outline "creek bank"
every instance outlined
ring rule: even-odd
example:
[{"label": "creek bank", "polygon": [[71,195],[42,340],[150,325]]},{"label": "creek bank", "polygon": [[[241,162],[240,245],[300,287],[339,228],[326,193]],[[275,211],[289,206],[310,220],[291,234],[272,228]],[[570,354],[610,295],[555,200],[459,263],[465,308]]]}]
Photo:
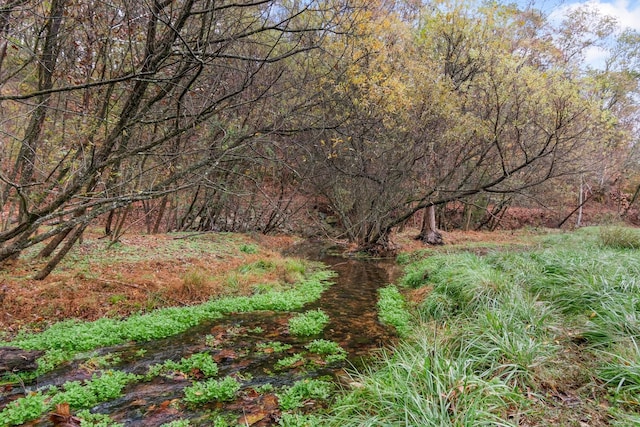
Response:
[{"label": "creek bank", "polygon": [[[308,399],[304,405],[294,411],[281,408],[289,390],[309,381],[337,381],[344,376],[345,369],[360,364],[373,351],[394,341],[394,333],[378,322],[376,312],[377,290],[394,279],[392,261],[347,259],[323,254],[321,260],[338,274],[331,286],[322,293],[319,299],[293,311],[278,312],[265,310],[245,313],[231,313],[220,319],[207,320],[181,333],[141,343],[131,342],[93,350],[54,370],[38,377],[36,384],[28,385],[26,389],[5,389],[0,396],[0,408],[29,392],[65,388],[70,381],[88,384],[95,378],[112,370],[143,377],[155,366],[171,361],[187,360],[194,355],[206,353],[216,362],[218,378],[232,378],[240,385],[235,398],[228,403],[214,402],[196,407],[182,404],[186,390],[203,379],[198,373],[176,370],[142,381],[133,381],[124,386],[119,397],[90,406],[92,412],[108,415],[112,421],[126,425],[157,425],[185,418],[195,425],[211,423],[213,412],[230,420],[247,408],[252,408],[255,425],[275,425],[280,417],[302,410],[309,412],[323,407],[330,396],[319,395]],[[298,313],[321,309],[331,318],[322,335],[309,337],[295,337],[289,331],[289,320]],[[332,359],[313,350],[312,343],[322,340],[335,342],[343,348],[348,356],[347,360]],[[51,426],[46,416],[31,425]],[[261,402],[279,402],[281,406],[268,405],[268,411]]]}]

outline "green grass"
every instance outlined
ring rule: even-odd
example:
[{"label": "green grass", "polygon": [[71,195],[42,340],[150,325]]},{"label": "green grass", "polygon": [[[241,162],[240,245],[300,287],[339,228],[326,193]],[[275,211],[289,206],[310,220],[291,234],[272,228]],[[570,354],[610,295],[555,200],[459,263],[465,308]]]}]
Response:
[{"label": "green grass", "polygon": [[[425,258],[405,257],[406,273],[399,284],[413,288],[429,287],[428,296],[416,308],[419,320],[407,327],[404,340],[392,352],[384,353],[376,364],[353,376],[351,383],[356,386],[336,403],[322,425],[347,426],[408,425],[437,426],[489,425],[494,426],[516,425],[520,422],[530,425],[579,425],[586,418],[593,418],[593,425],[636,425],[640,419],[640,352],[636,343],[640,342],[640,252],[633,242],[638,231],[589,228],[572,233],[556,233],[538,237],[540,244],[531,251],[496,251],[480,256],[459,250],[449,253],[424,253]],[[555,386],[580,399],[578,407],[558,406],[546,397]]]},{"label": "green grass", "polygon": [[465,356],[453,353],[430,331],[422,328],[422,333],[416,333],[412,338],[412,342],[400,344],[392,354],[386,352],[377,365],[355,377],[352,382],[357,384],[356,388],[340,400],[332,409],[333,415],[327,424],[335,426],[362,426],[403,425],[428,426],[467,425],[471,426],[482,425],[492,426],[509,425],[504,419],[509,408],[520,400],[519,396],[500,378],[500,372],[494,369],[487,369],[476,372]]},{"label": "green grass", "polygon": [[630,228],[621,226],[609,226],[600,228],[600,240],[603,246],[616,249],[640,249],[640,230]]}]

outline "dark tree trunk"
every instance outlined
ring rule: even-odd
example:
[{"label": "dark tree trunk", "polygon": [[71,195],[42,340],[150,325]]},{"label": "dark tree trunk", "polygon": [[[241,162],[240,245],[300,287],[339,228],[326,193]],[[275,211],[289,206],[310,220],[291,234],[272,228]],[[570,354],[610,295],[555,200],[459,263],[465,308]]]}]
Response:
[{"label": "dark tree trunk", "polygon": [[68,235],[67,240],[62,248],[58,252],[47,264],[43,269],[34,276],[34,280],[42,280],[46,278],[66,255],[73,246],[77,240],[81,238],[83,232],[88,224],[80,224]]},{"label": "dark tree trunk", "polygon": [[375,237],[373,237],[368,241],[361,245],[360,244],[359,250],[378,257],[385,257],[396,256],[398,249],[397,245],[392,242],[389,231],[382,231]]},{"label": "dark tree trunk", "polygon": [[71,229],[67,229],[54,237],[41,251],[38,255],[39,258],[48,258],[57,248],[68,235],[71,231]]},{"label": "dark tree trunk", "polygon": [[444,242],[441,233],[437,229],[436,222],[435,209],[435,205],[431,205],[425,208],[423,221],[421,230],[420,235],[415,238],[424,242],[431,245],[440,245],[444,244]]},{"label": "dark tree trunk", "polygon": [[165,213],[168,202],[168,198],[169,197],[165,196],[161,199],[159,211],[156,218],[155,222],[151,231],[151,234],[158,234],[161,223]]},{"label": "dark tree trunk", "polygon": [[[24,189],[31,183],[35,170],[36,157],[40,135],[45,121],[49,103],[50,95],[44,94],[39,97],[28,124],[12,177],[19,180],[20,187]],[[45,91],[53,87],[53,76],[57,61],[59,50],[59,36],[66,0],[53,0],[50,7],[50,18],[46,27],[47,33],[40,59],[38,90]],[[20,218],[25,218],[28,214],[28,205],[21,205]]]}]

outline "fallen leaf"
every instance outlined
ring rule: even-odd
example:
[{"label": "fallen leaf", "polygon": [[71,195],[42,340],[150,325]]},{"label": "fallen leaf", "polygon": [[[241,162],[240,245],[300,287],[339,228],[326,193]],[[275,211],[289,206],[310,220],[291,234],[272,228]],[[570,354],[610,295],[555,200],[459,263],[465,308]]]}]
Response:
[{"label": "fallen leaf", "polygon": [[242,415],[237,421],[237,425],[246,425],[251,426],[261,421],[265,418],[270,415],[270,412],[264,411],[259,411],[251,413]]}]

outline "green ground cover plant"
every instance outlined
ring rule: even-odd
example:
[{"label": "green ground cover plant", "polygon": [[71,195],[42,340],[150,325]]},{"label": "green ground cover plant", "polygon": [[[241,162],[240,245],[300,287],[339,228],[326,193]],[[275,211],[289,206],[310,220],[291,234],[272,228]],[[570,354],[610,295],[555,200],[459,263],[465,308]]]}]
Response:
[{"label": "green ground cover plant", "polygon": [[215,377],[218,373],[218,366],[209,353],[196,353],[187,358],[183,358],[178,362],[168,360],[163,363],[150,366],[146,378],[150,379],[156,376],[170,372],[181,372],[188,376],[201,375],[205,378]]},{"label": "green ground cover plant", "polygon": [[329,321],[329,317],[323,310],[318,309],[316,310],[310,310],[295,316],[289,319],[289,330],[292,335],[299,336],[312,336],[321,333],[324,328]]},{"label": "green ground cover plant", "polygon": [[312,414],[287,413],[283,413],[279,421],[279,426],[284,427],[309,427],[322,426],[323,421],[320,417]]},{"label": "green ground cover plant", "polygon": [[290,344],[282,343],[278,341],[270,341],[272,342],[261,343],[257,343],[256,347],[258,351],[268,353],[280,353],[290,349],[292,347]]},{"label": "green ground cover plant", "polygon": [[344,360],[347,358],[347,352],[337,343],[329,340],[321,339],[316,339],[311,342],[305,346],[310,352],[320,355],[324,356],[327,363],[331,363]]},{"label": "green ground cover plant", "polygon": [[129,341],[146,341],[167,337],[184,331],[206,320],[215,319],[232,312],[245,312],[261,310],[289,311],[301,308],[305,304],[318,298],[323,290],[328,287],[333,273],[326,270],[307,271],[307,276],[289,289],[278,291],[270,291],[246,297],[227,297],[188,307],[173,307],[156,310],[149,313],[133,315],[123,320],[108,318],[102,318],[93,322],[83,322],[72,320],[57,323],[40,333],[30,333],[20,334],[11,342],[0,342],[0,345],[14,346],[28,350],[45,350],[46,354],[39,360],[39,370],[30,376],[43,374],[65,360],[69,360],[76,354]]},{"label": "green ground cover plant", "polygon": [[124,424],[116,422],[107,415],[106,414],[92,413],[87,409],[79,411],[75,416],[80,419],[82,427],[123,427]]},{"label": "green ground cover plant", "polygon": [[378,315],[381,321],[386,324],[394,327],[400,337],[405,337],[410,333],[411,327],[411,315],[409,311],[404,298],[396,286],[390,285],[378,290],[379,299],[377,303]]},{"label": "green ground cover plant", "polygon": [[304,364],[304,356],[300,353],[296,353],[294,354],[280,359],[275,363],[274,368],[277,370],[282,370],[290,368],[299,363]]},{"label": "green ground cover plant", "polygon": [[119,396],[126,385],[140,378],[136,375],[120,371],[108,370],[98,374],[94,374],[92,379],[84,382],[76,381],[67,381],[61,388],[51,387],[44,392],[38,391],[31,393],[8,404],[0,413],[0,425],[19,425],[31,420],[36,419],[52,409],[58,404],[67,403],[71,409],[89,409],[98,403],[114,399]]},{"label": "green ground cover plant", "polygon": [[279,401],[280,408],[284,411],[289,411],[303,406],[305,401],[310,399],[317,400],[327,400],[335,389],[333,382],[320,379],[307,379],[298,381],[289,387],[285,387],[277,394]]},{"label": "green ground cover plant", "polygon": [[221,380],[212,379],[202,382],[197,382],[183,390],[185,395],[184,401],[189,404],[195,405],[210,402],[220,402],[233,400],[240,388],[240,384],[235,378],[227,376]]}]

